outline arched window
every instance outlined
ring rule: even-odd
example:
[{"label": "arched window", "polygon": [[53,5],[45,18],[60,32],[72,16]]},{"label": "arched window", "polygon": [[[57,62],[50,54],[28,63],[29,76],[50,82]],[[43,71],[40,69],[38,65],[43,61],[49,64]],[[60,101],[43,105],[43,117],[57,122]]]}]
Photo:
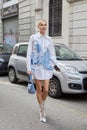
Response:
[{"label": "arched window", "polygon": [[61,36],[62,30],[62,0],[50,0],[49,5],[49,35],[52,36]]}]

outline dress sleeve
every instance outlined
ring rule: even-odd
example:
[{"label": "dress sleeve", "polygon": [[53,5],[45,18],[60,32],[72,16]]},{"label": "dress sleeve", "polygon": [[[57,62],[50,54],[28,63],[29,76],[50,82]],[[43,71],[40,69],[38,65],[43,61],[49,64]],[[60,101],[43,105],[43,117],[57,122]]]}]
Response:
[{"label": "dress sleeve", "polygon": [[57,65],[58,67],[58,63],[56,59],[55,49],[51,38],[50,39],[50,44],[51,42],[49,49],[50,53],[51,57],[50,55],[51,59],[51,60],[54,66]]},{"label": "dress sleeve", "polygon": [[31,35],[29,42],[27,52],[27,71],[31,71],[31,60],[32,48],[32,37]]}]

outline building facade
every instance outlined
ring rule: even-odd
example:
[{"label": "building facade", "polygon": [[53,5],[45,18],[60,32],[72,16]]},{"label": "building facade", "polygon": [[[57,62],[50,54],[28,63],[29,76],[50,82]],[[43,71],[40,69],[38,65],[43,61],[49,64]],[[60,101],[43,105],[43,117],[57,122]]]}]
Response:
[{"label": "building facade", "polygon": [[[69,44],[71,48],[72,48],[82,56],[82,57],[87,59],[87,0],[76,0],[76,3],[75,0],[74,1],[74,2],[69,4],[69,43],[71,44]],[[74,0],[68,0],[69,2]]]},{"label": "building facade", "polygon": [[0,19],[0,42],[9,43],[14,44],[18,42],[28,42],[29,40],[30,35],[36,33],[38,30],[37,25],[39,20],[42,19],[46,19],[47,21],[48,26],[47,30],[47,34],[50,35],[55,43],[63,43],[69,46],[84,58],[87,58],[87,13],[87,0],[2,0],[0,3],[0,14],[1,12]]}]

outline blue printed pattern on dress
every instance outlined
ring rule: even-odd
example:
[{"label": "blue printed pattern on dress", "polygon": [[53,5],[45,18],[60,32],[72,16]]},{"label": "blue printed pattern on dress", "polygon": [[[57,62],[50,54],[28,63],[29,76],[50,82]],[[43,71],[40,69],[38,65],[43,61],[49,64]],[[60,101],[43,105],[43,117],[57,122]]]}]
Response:
[{"label": "blue printed pattern on dress", "polygon": [[48,47],[44,53],[39,43],[35,43],[37,44],[34,44],[34,49],[32,53],[31,60],[31,64],[34,65],[42,65],[45,69],[52,70],[53,68],[50,62],[50,53],[48,49]]},{"label": "blue printed pattern on dress", "polygon": [[33,49],[31,57],[31,64],[36,65],[34,64],[39,64],[39,60],[41,49],[41,45],[40,47],[39,43],[37,43],[33,45]]},{"label": "blue printed pattern on dress", "polygon": [[43,55],[43,65],[46,69],[51,70],[53,69],[50,62],[50,53],[48,49],[47,49],[45,53]]}]

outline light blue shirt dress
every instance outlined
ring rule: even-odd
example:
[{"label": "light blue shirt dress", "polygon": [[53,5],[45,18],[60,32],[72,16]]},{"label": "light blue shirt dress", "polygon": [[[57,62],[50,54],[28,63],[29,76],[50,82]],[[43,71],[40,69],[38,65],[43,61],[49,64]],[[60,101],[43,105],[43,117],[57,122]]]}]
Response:
[{"label": "light blue shirt dress", "polygon": [[52,78],[53,72],[53,66],[56,65],[58,66],[57,60],[56,59],[54,47],[51,37],[50,37],[46,35],[44,35],[44,36],[39,33],[32,35],[30,38],[27,51],[27,71],[31,71],[33,75],[34,79],[36,79],[43,80]]}]

